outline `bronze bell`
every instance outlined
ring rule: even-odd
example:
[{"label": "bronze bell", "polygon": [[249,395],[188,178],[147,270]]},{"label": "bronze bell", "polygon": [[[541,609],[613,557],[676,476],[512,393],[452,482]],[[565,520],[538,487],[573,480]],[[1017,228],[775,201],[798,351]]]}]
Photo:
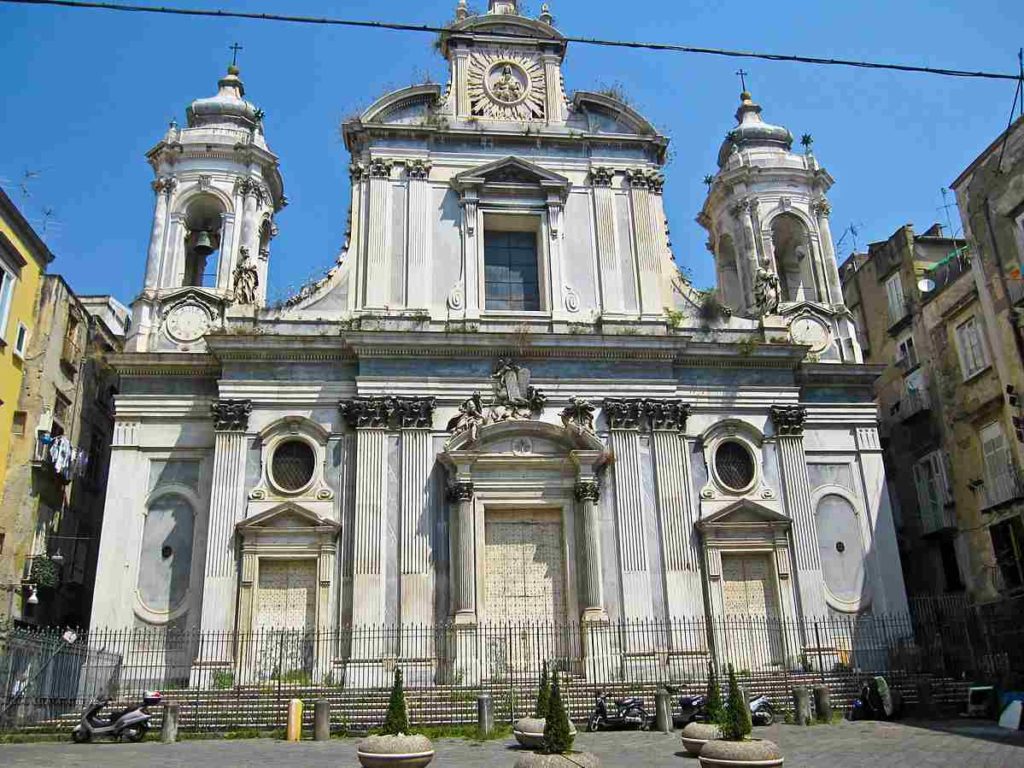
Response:
[{"label": "bronze bell", "polygon": [[210,232],[206,231],[200,231],[194,236],[193,252],[200,256],[207,256],[213,253],[215,249],[213,239]]}]

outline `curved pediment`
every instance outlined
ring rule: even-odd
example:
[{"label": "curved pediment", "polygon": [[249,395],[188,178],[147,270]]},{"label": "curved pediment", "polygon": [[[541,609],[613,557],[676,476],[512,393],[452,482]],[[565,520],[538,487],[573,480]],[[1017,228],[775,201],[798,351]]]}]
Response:
[{"label": "curved pediment", "polygon": [[653,124],[625,102],[609,94],[585,91],[579,91],[574,94],[573,107],[576,112],[590,117],[588,130],[598,133],[614,133],[630,135],[634,134],[647,136],[656,135],[657,131]]},{"label": "curved pediment", "polygon": [[441,87],[436,84],[420,84],[391,92],[381,97],[362,113],[359,119],[365,123],[421,124],[428,115],[432,107],[437,104],[441,94]]},{"label": "curved pediment", "polygon": [[[605,446],[595,434],[582,430],[578,430],[538,421],[511,420],[491,424],[481,427],[476,440],[472,442],[470,432],[465,432],[455,437],[448,446],[447,452],[468,451],[476,453],[512,453],[562,455],[574,451],[605,451]],[[522,451],[524,438],[530,442],[530,451]]]}]

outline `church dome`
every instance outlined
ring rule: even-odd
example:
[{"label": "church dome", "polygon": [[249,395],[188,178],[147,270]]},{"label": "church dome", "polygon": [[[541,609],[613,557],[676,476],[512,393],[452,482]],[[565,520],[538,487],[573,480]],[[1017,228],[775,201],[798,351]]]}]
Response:
[{"label": "church dome", "polygon": [[764,122],[761,117],[762,107],[753,101],[750,92],[744,91],[741,95],[741,104],[736,114],[738,125],[727,136],[719,152],[718,163],[720,168],[724,168],[731,155],[735,152],[752,148],[773,148],[790,151],[794,137],[788,129]]},{"label": "church dome", "polygon": [[261,114],[257,107],[244,99],[244,85],[239,76],[239,69],[232,64],[225,76],[218,81],[219,90],[215,96],[194,100],[187,110],[188,127],[197,127],[224,125],[250,129],[259,125]]}]

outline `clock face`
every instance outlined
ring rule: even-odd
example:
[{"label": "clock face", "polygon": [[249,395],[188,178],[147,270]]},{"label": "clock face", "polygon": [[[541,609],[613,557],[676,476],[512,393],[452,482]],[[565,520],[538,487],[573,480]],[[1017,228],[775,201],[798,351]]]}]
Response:
[{"label": "clock face", "polygon": [[790,327],[791,337],[795,344],[808,345],[813,353],[819,353],[823,351],[829,346],[831,339],[831,334],[828,328],[819,320],[809,317],[802,317],[793,321]]},{"label": "clock face", "polygon": [[168,316],[166,323],[166,329],[170,337],[176,341],[184,343],[189,343],[199,340],[208,332],[211,322],[208,312],[201,306],[194,304],[184,304],[173,309]]}]

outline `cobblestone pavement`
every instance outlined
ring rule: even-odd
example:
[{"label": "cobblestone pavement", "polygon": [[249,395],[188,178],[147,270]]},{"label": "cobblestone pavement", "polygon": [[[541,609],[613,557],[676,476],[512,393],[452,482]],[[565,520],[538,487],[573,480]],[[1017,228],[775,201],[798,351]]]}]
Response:
[{"label": "cobblestone pavement", "polygon": [[[783,748],[788,768],[911,768],[941,766],[970,766],[974,768],[1024,768],[1024,732],[1007,732],[992,725],[961,721],[949,721],[938,723],[903,723],[845,722],[832,726],[804,728],[783,725],[755,731],[757,735],[775,740]],[[306,742],[297,745],[267,740],[207,740],[165,745],[152,741],[138,745],[103,743],[79,746],[68,743],[0,745],[0,766],[7,768],[35,768],[86,763],[105,768],[247,768],[251,766],[319,768],[345,768],[358,766],[355,754],[357,740],[347,739],[321,743]],[[685,757],[677,735],[626,733],[582,734],[578,738],[576,747],[597,753],[606,767],[639,766],[658,768],[697,766],[696,759]],[[486,765],[513,767],[517,752],[506,740],[480,744],[459,740],[437,741],[437,768],[468,768]]]}]

